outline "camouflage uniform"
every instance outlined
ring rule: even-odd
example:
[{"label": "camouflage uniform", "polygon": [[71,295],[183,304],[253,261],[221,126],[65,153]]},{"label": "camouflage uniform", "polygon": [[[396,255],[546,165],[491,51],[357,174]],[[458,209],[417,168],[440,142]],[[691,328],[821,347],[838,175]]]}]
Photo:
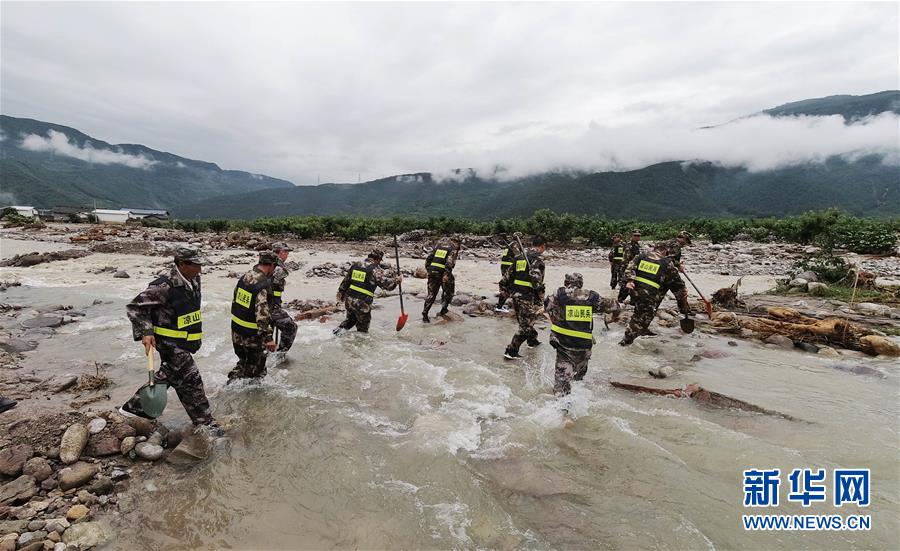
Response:
[{"label": "camouflage uniform", "polygon": [[626,273],[633,259],[641,253],[641,246],[639,241],[629,241],[625,246],[625,252],[622,271],[623,272],[618,281],[620,288],[617,300],[620,302],[624,302],[626,298],[630,295],[629,291],[626,287],[627,280]]},{"label": "camouflage uniform", "polygon": [[517,356],[522,343],[527,342],[529,346],[536,346],[541,343],[537,338],[537,332],[533,326],[541,311],[544,291],[544,286],[543,282],[545,270],[545,265],[540,253],[533,249],[528,249],[527,254],[529,270],[528,275],[534,285],[530,290],[524,290],[512,284],[516,277],[516,270],[510,270],[504,278],[505,285],[513,290],[512,299],[517,322],[519,327],[507,348],[507,352]]},{"label": "camouflage uniform", "polygon": [[[582,380],[586,373],[593,348],[576,348],[569,346],[564,346],[560,338],[555,331],[551,331],[550,343],[557,352],[555,370],[554,392],[558,397],[570,394],[572,380]],[[565,319],[565,313],[560,304],[559,297],[560,293],[564,294],[568,300],[588,301],[591,305],[593,314],[610,312],[616,315],[620,310],[619,303],[612,299],[602,298],[595,291],[582,289],[583,279],[581,274],[576,273],[566,276],[566,285],[545,300],[545,309],[553,324],[557,324],[561,319]]]},{"label": "camouflage uniform", "polygon": [[[683,246],[679,239],[675,238],[667,241],[665,245],[667,249],[667,257],[670,258],[672,263],[677,270],[681,271],[682,261],[682,250]],[[690,244],[690,234],[686,232],[682,232],[678,235],[681,237],[687,237],[687,244]],[[665,294],[660,294],[657,304],[657,310],[665,297]]]},{"label": "camouflage uniform", "polygon": [[[275,296],[273,302],[273,307],[270,314],[271,319],[280,334],[278,346],[278,352],[287,352],[291,347],[297,334],[297,325],[288,312],[283,307],[282,296]],[[273,290],[278,292],[283,292],[289,272],[280,258],[277,258],[277,262],[275,270],[272,276],[273,286]],[[280,288],[282,291],[276,291]]]},{"label": "camouflage uniform", "polygon": [[371,312],[373,297],[357,297],[349,295],[347,291],[351,284],[351,276],[353,269],[364,270],[371,265],[376,264],[373,273],[374,279],[377,286],[388,291],[393,290],[399,282],[399,277],[392,270],[384,268],[372,258],[367,258],[362,261],[355,262],[347,272],[339,287],[338,295],[340,300],[343,300],[347,313],[347,318],[339,325],[339,329],[350,329],[354,327],[360,332],[368,332],[371,320]]},{"label": "camouflage uniform", "polygon": [[439,315],[445,314],[455,293],[455,279],[452,271],[458,258],[459,248],[455,243],[438,245],[425,259],[426,269],[435,261],[435,249],[444,248],[449,251],[446,258],[437,260],[446,267],[442,270],[434,269],[428,270],[427,287],[427,295],[423,309],[423,317],[426,318],[437,297],[438,291],[442,289],[441,303],[442,307]]},{"label": "camouflage uniform", "polygon": [[511,260],[516,257],[521,256],[522,252],[518,244],[518,240],[514,238],[512,241],[508,242],[505,248],[501,260],[501,279],[498,284],[499,289],[497,309],[502,308],[511,295],[513,291],[508,284],[509,280],[508,275],[512,270],[513,264]]},{"label": "camouflage uniform", "polygon": [[232,321],[232,340],[234,351],[238,358],[236,365],[228,374],[228,381],[238,378],[263,378],[267,372],[266,363],[267,351],[265,347],[265,343],[273,340],[273,329],[271,317],[272,300],[271,279],[257,265],[242,277],[240,283],[249,286],[262,286],[256,294],[255,315],[255,322],[257,326],[255,333],[247,335],[239,333]]},{"label": "camouflage uniform", "polygon": [[611,249],[608,254],[608,260],[610,263],[610,271],[611,273],[610,288],[615,289],[620,281],[623,280],[626,263],[624,260],[616,260],[616,250],[619,246],[625,248],[625,245],[619,240],[614,240]]},{"label": "camouflage uniform", "polygon": [[[214,423],[201,376],[191,353],[171,341],[157,338],[155,347],[160,356],[160,364],[155,376],[155,382],[166,384],[174,389],[186,412],[195,425]],[[176,316],[170,301],[170,290],[177,287],[199,297],[201,292],[199,275],[189,283],[173,264],[170,270],[161,272],[159,279],[155,280],[126,306],[127,315],[132,324],[134,341],[141,341],[144,336],[154,336],[154,319],[159,324],[171,325]],[[141,408],[138,391],[123,407],[125,411],[141,416],[148,417]]]},{"label": "camouflage uniform", "polygon": [[632,292],[634,311],[622,340],[619,344],[624,346],[632,343],[634,339],[646,332],[657,310],[657,305],[666,292],[672,291],[676,298],[680,312],[686,315],[691,314],[691,309],[687,299],[687,293],[684,283],[681,279],[677,269],[671,261],[667,259],[658,251],[652,251],[643,255],[639,255],[630,261],[626,274],[627,282],[634,281],[637,276],[637,268],[639,261],[643,258],[654,261],[666,260],[661,263],[660,289],[655,289],[637,282]]}]

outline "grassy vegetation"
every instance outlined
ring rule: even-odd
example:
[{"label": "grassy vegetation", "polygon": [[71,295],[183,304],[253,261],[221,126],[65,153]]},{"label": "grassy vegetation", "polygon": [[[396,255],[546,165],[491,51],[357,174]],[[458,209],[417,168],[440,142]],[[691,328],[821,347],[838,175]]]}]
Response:
[{"label": "grassy vegetation", "polygon": [[609,245],[613,234],[619,232],[627,237],[633,229],[639,229],[645,241],[671,238],[682,230],[688,230],[697,238],[705,237],[715,242],[724,242],[740,238],[762,242],[772,240],[844,248],[861,253],[885,253],[891,251],[900,233],[900,219],[871,219],[852,216],[835,209],[781,218],[692,219],[649,222],[633,219],[615,220],[600,216],[559,215],[547,210],[539,211],[527,218],[484,220],[442,217],[390,217],[372,218],[348,216],[317,216],[262,218],[254,220],[176,220],[167,222],[145,221],[146,225],[179,229],[193,232],[250,230],[267,234],[288,234],[303,238],[334,237],[357,240],[377,235],[397,234],[421,228],[438,233],[509,234],[518,231],[528,234],[539,234],[555,242],[573,242],[582,241],[598,245]]}]

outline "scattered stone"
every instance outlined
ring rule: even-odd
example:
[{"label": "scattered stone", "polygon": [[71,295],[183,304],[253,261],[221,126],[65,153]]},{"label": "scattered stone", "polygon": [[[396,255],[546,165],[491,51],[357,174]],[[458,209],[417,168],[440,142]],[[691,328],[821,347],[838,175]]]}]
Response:
[{"label": "scattered stone", "polygon": [[12,258],[0,262],[0,266],[29,267],[46,262],[66,260],[80,258],[92,254],[88,251],[73,249],[68,250],[40,253],[35,252],[17,255]]},{"label": "scattered stone", "polygon": [[59,455],[61,461],[67,464],[71,464],[78,460],[88,440],[89,436],[88,430],[85,426],[78,423],[74,423],[66,429],[61,441]]},{"label": "scattered stone", "polygon": [[13,354],[31,351],[37,347],[37,341],[27,341],[22,339],[11,337],[0,338],[0,349],[6,352]]},{"label": "scattered stone", "polygon": [[104,431],[91,437],[85,451],[86,454],[94,457],[101,457],[120,453],[120,441],[115,435],[108,431]]},{"label": "scattered stone", "polygon": [[19,548],[19,551],[44,551],[44,545],[42,541],[38,540],[39,541],[34,541],[27,545]]},{"label": "scattered stone", "polygon": [[34,454],[33,448],[25,444],[20,444],[4,448],[0,453],[0,473],[10,477],[16,477],[21,473],[24,465]]},{"label": "scattered stone", "polygon": [[90,420],[88,424],[88,430],[90,434],[96,434],[102,431],[106,426],[108,422],[104,419],[99,417]]},{"label": "scattered stone", "polygon": [[50,382],[50,390],[54,393],[59,393],[67,390],[75,386],[78,381],[78,376],[71,374],[67,374],[53,379]]},{"label": "scattered stone", "polygon": [[807,287],[808,292],[813,293],[821,291],[825,291],[829,289],[829,287],[827,284],[818,282],[810,282]]},{"label": "scattered stone", "polygon": [[140,417],[130,417],[126,419],[128,425],[135,429],[136,435],[145,437],[148,436],[154,432],[154,424],[151,420]]},{"label": "scattered stone", "polygon": [[148,442],[143,442],[135,445],[135,451],[139,457],[151,461],[155,461],[161,458],[164,452],[164,450],[161,445]]},{"label": "scattered stone", "polygon": [[135,437],[126,437],[121,441],[120,448],[120,452],[122,455],[126,455],[133,450],[136,444],[136,440]]},{"label": "scattered stone", "polygon": [[890,308],[886,306],[873,303],[863,302],[855,305],[853,309],[862,314],[872,316],[887,316],[890,312]]},{"label": "scattered stone", "polygon": [[81,549],[86,549],[99,546],[108,542],[111,538],[111,534],[97,522],[82,522],[73,525],[67,529],[63,535],[63,542],[70,546],[75,546]]},{"label": "scattered stone", "polygon": [[57,481],[52,478],[48,478],[42,481],[40,485],[42,489],[47,491],[55,489],[57,486]]},{"label": "scattered stone", "polygon": [[127,472],[120,469],[115,469],[110,473],[110,477],[112,481],[118,481],[126,479],[130,476]]},{"label": "scattered stone", "polygon": [[22,326],[29,329],[42,328],[55,328],[61,326],[63,323],[63,317],[59,315],[47,314],[42,314],[20,322]]},{"label": "scattered stone", "polygon": [[25,474],[33,476],[37,482],[43,482],[51,476],[53,471],[48,461],[43,457],[38,456],[30,459],[23,465],[22,472]]},{"label": "scattered stone", "polygon": [[16,544],[19,534],[18,532],[11,532],[6,535],[0,537],[0,551],[15,551],[16,547]]},{"label": "scattered stone", "polygon": [[795,278],[789,282],[789,288],[794,289],[806,290],[808,286],[808,281],[804,279],[800,278]]},{"label": "scattered stone", "polygon": [[831,347],[827,346],[821,346],[819,349],[818,354],[825,357],[838,358],[840,357],[840,353],[835,349]]},{"label": "scattered stone", "polygon": [[196,463],[207,459],[210,452],[210,440],[205,435],[199,434],[193,434],[184,438],[166,459],[168,463],[183,465]]},{"label": "scattered stone", "polygon": [[74,522],[83,518],[88,515],[90,511],[88,507],[82,504],[76,504],[69,508],[66,514],[66,519],[71,522]]},{"label": "scattered stone", "polygon": [[98,465],[81,462],[79,462],[63,469],[58,472],[58,482],[60,489],[64,491],[81,486],[89,481],[93,476],[99,472]]},{"label": "scattered stone", "polygon": [[133,511],[135,506],[133,498],[127,494],[123,493],[119,493],[117,496],[118,500],[117,504],[120,512],[123,513],[129,513]]},{"label": "scattered stone", "polygon": [[29,531],[38,531],[43,529],[47,521],[39,519],[35,520],[29,522],[27,527]]},{"label": "scattered stone", "polygon": [[813,353],[818,353],[819,347],[813,344],[800,341],[795,341],[794,346],[806,352]]},{"label": "scattered stone", "polygon": [[87,487],[87,491],[96,496],[106,494],[112,491],[114,487],[114,485],[110,478],[103,476],[98,476],[96,480],[94,481]]},{"label": "scattered stone", "polygon": [[27,531],[28,520],[2,520],[0,523],[0,534],[4,535],[15,533],[17,540],[18,535],[26,531]]},{"label": "scattered stone", "polygon": [[819,281],[818,277],[816,273],[808,270],[797,275],[798,279],[806,280],[808,283],[815,282]]},{"label": "scattered stone", "polygon": [[60,517],[56,518],[48,519],[45,526],[45,530],[52,533],[53,532],[60,534],[62,534],[70,525],[69,521],[64,518]]},{"label": "scattered stone", "polygon": [[21,548],[25,547],[36,541],[40,542],[46,537],[47,533],[44,531],[39,530],[39,531],[28,532],[22,533],[19,537],[17,541],[18,546]]},{"label": "scattered stone", "polygon": [[667,378],[672,376],[676,374],[676,370],[670,366],[662,366],[649,370],[648,372],[652,377],[657,378]]},{"label": "scattered stone", "polygon": [[115,437],[119,439],[123,439],[127,437],[131,437],[135,436],[136,432],[134,428],[124,422],[113,424],[109,429],[110,432],[115,435]]},{"label": "scattered stone", "polygon": [[[148,437],[147,443],[152,444],[159,446],[163,446],[164,439],[163,435],[158,431]],[[164,430],[168,430],[162,427],[160,427]]]},{"label": "scattered stone", "polygon": [[774,334],[766,338],[764,342],[777,346],[784,349],[793,349],[794,347],[793,341],[787,337],[782,335]]},{"label": "scattered stone", "polygon": [[17,478],[7,483],[0,487],[0,505],[13,504],[26,501],[38,493],[34,477],[27,475],[22,475]]}]

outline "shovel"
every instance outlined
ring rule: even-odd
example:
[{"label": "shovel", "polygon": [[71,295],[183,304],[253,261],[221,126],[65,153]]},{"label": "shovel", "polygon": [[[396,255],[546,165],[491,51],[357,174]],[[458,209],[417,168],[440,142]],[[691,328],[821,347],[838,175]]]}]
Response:
[{"label": "shovel", "polygon": [[[396,330],[399,331],[404,327],[408,319],[408,315],[405,312],[403,301],[403,297],[402,284],[398,283],[398,287],[400,302],[401,312],[396,325]],[[398,276],[400,274],[399,251],[397,236],[394,234],[395,256]]]},{"label": "shovel", "polygon": [[695,321],[691,318],[685,316],[685,317],[680,320],[680,328],[685,334],[689,334],[693,332],[695,328]]},{"label": "shovel", "polygon": [[141,409],[150,417],[155,419],[161,415],[166,407],[167,397],[167,385],[163,383],[156,384],[155,380],[154,363],[153,358],[154,356],[152,348],[148,354],[148,365],[149,381],[148,385],[140,389],[138,393],[140,401]]}]

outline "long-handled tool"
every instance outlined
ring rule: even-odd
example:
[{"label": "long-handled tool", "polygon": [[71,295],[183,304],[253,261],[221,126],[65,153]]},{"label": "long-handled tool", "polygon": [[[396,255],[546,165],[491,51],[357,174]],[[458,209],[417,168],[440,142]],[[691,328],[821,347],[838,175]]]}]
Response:
[{"label": "long-handled tool", "polygon": [[711,302],[707,299],[686,273],[687,272],[682,271],[682,273],[692,286],[699,295],[704,303],[707,315],[711,319],[713,314],[713,310]]},{"label": "long-handled tool", "polygon": [[164,383],[159,383],[155,382],[154,362],[153,358],[154,352],[152,348],[148,351],[148,365],[149,381],[148,385],[141,388],[138,393],[142,411],[152,418],[158,418],[163,412],[166,406],[167,398],[167,385]]},{"label": "long-handled tool", "polygon": [[[398,283],[398,288],[400,301],[401,313],[396,325],[396,330],[400,331],[405,325],[409,316],[405,312],[403,301],[402,283]],[[396,234],[394,235],[395,255],[398,276],[400,275],[401,271],[399,260],[399,248]]]}]

